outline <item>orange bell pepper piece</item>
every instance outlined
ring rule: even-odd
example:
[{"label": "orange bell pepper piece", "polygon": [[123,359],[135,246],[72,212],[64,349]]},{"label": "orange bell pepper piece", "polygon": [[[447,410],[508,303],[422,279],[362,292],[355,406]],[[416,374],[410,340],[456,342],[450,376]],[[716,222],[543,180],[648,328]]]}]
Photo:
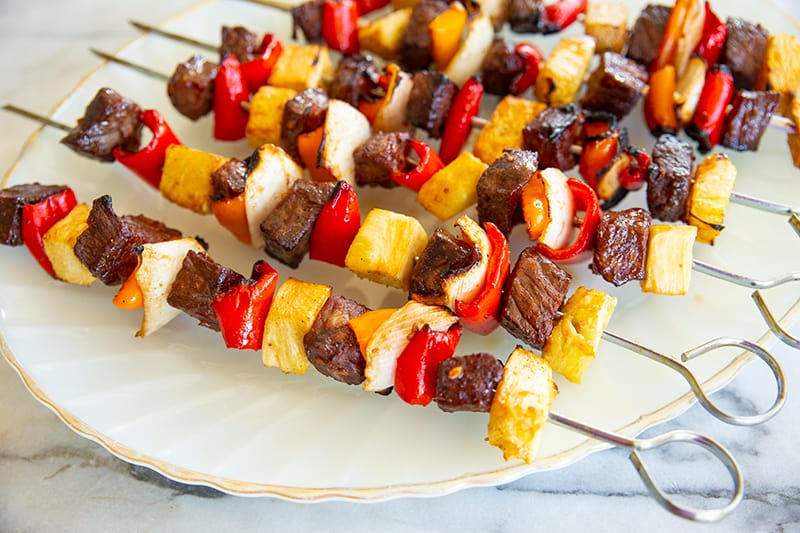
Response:
[{"label": "orange bell pepper piece", "polygon": [[689,14],[692,0],[676,0],[665,27],[656,57],[650,66],[650,71],[655,72],[660,70],[667,65],[672,65],[674,62],[675,55],[681,35]]},{"label": "orange bell pepper piece", "polygon": [[460,2],[452,2],[450,7],[431,21],[428,26],[428,31],[431,38],[431,54],[438,70],[444,70],[460,46],[463,32],[467,22],[467,11]]},{"label": "orange bell pepper piece", "polygon": [[399,77],[400,69],[396,64],[390,63],[384,66],[384,72],[379,79],[378,84],[384,91],[384,96],[374,101],[365,100],[361,100],[358,106],[359,110],[368,120],[372,124],[376,119],[383,106],[391,100],[395,88]]},{"label": "orange bell pepper piece", "polygon": [[648,127],[653,134],[658,135],[665,133],[676,133],[679,129],[678,117],[676,112],[674,96],[676,85],[676,76],[675,67],[669,64],[651,74],[649,86],[644,105],[645,120]]},{"label": "orange bell pepper piece", "polygon": [[112,300],[113,305],[121,309],[127,310],[131,310],[143,307],[143,303],[144,297],[141,288],[136,279],[136,274],[141,264],[141,256],[137,266],[127,279],[120,287],[118,291]]},{"label": "orange bell pepper piece", "polygon": [[214,214],[217,220],[222,226],[228,230],[241,242],[248,245],[252,245],[252,241],[247,221],[245,202],[245,195],[242,193],[234,197],[213,201],[211,205]]},{"label": "orange bell pepper piece", "polygon": [[298,149],[301,159],[308,170],[311,177],[315,182],[336,181],[336,179],[328,169],[318,166],[319,160],[319,153],[322,146],[324,134],[324,126],[322,126],[311,132],[299,135],[297,141]]},{"label": "orange bell pepper piece", "polygon": [[538,171],[523,189],[521,199],[523,214],[528,234],[531,240],[535,240],[539,238],[547,226],[550,222],[549,209],[549,205],[547,200],[544,182],[539,176]]}]

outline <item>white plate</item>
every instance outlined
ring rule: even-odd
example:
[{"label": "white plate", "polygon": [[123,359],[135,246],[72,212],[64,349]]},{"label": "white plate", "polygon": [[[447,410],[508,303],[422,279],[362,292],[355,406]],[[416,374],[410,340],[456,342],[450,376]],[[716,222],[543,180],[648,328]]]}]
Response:
[{"label": "white plate", "polygon": [[[532,466],[503,461],[499,451],[485,443],[486,414],[446,414],[434,407],[409,407],[395,396],[383,397],[335,382],[310,371],[306,376],[289,376],[261,366],[260,353],[226,351],[218,335],[183,315],[149,338],[135,338],[139,313],[119,311],[109,302],[115,290],[98,284],[85,289],[49,279],[35,264],[24,247],[0,250],[0,321],[3,353],[33,394],[78,433],[96,441],[125,460],[147,465],[179,481],[209,485],[237,495],[269,495],[302,500],[332,499],[376,500],[405,495],[438,495],[469,486],[501,484],[533,472],[565,466],[605,446],[551,425],[546,427],[540,457]],[[717,336],[738,336],[773,343],[746,289],[696,273],[686,297],[645,296],[634,282],[617,290],[588,272],[585,261],[567,266],[578,284],[600,288],[618,296],[621,301],[608,329],[673,355]],[[57,143],[62,133],[46,128],[33,137],[7,178],[7,185],[34,181],[70,184],[83,202],[108,192],[118,213],[142,213],[207,240],[214,259],[245,274],[262,254],[239,245],[209,217],[200,217],[170,204],[119,165],[104,165],[79,157]],[[553,410],[597,426],[631,435],[680,413],[693,402],[685,382],[665,368],[605,342],[580,387],[558,378],[561,391]],[[797,237],[782,217],[731,204],[725,232],[714,247],[695,245],[695,257],[740,273],[763,278],[800,269]],[[55,111],[54,119],[72,124],[99,87],[111,86],[146,107],[161,110],[186,145],[241,158],[249,153],[246,143],[214,143],[209,118],[193,124],[171,109],[162,83],[113,64],[92,73]],[[758,154],[730,154],[740,170],[736,191],[800,206],[800,172],[792,167],[784,134],[770,130]],[[174,31],[216,43],[220,24],[241,24],[289,39],[289,14],[239,1],[205,3],[164,25]],[[281,274],[334,285],[334,290],[375,307],[402,304],[405,294],[353,278],[347,271],[306,260],[296,272],[281,268]],[[193,51],[190,47],[158,37],[142,37],[120,52],[126,57],[167,73]],[[769,4],[741,0],[715,6],[724,15],[735,13],[775,31],[795,31],[788,18]],[[734,378],[747,359],[727,351],[692,362],[691,367],[715,390]],[[362,215],[375,204],[413,214],[431,230],[437,225],[406,190],[361,191]],[[489,351],[504,358],[517,342],[501,330],[484,339],[466,335],[457,352]],[[766,291],[768,301],[787,323],[795,320],[800,309],[795,285]],[[638,109],[627,122],[634,144],[651,148],[654,140],[643,131]],[[514,233],[514,252],[527,245],[519,228]],[[559,37],[534,38],[547,52]],[[631,21],[645,2],[631,2]],[[642,203],[641,192],[620,207]]]}]

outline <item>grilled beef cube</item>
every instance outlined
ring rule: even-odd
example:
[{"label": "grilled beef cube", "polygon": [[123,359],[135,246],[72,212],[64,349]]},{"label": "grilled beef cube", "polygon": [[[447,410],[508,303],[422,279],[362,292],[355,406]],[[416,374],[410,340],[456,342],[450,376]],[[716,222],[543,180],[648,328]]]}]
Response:
[{"label": "grilled beef cube", "polygon": [[324,0],[309,0],[291,8],[292,24],[292,38],[297,39],[297,30],[300,29],[305,39],[309,43],[317,43],[322,42],[322,16]]},{"label": "grilled beef cube", "polygon": [[144,244],[161,242],[181,238],[181,232],[167,227],[162,223],[141,215],[127,215],[119,216],[113,211],[111,196],[105,195],[94,200],[87,222],[88,228],[78,236],[74,249],[75,254],[93,275],[107,285],[120,284],[128,278],[137,266],[138,260],[137,247]]},{"label": "grilled beef cube", "polygon": [[379,76],[374,62],[368,57],[360,55],[343,56],[337,67],[328,91],[329,98],[341,100],[346,102],[357,108],[361,100],[371,94],[377,87],[376,81]]},{"label": "grilled beef cube", "polygon": [[503,96],[510,94],[513,83],[523,72],[525,68],[521,59],[515,52],[515,45],[506,39],[500,38],[495,38],[490,47],[482,63],[481,70],[481,78],[486,92],[492,94]]},{"label": "grilled beef cube", "polygon": [[731,69],[733,75],[735,88],[748,90],[753,88],[760,69],[766,48],[769,32],[759,24],[753,24],[742,19],[732,17],[727,19],[727,37],[719,62],[726,65]]},{"label": "grilled beef cube", "polygon": [[509,235],[515,223],[522,221],[521,204],[522,191],[538,168],[538,157],[536,152],[525,150],[506,150],[503,155],[493,162],[482,174],[478,181],[476,189],[477,197],[477,211],[480,223],[493,222],[504,235]]},{"label": "grilled beef cube", "polygon": [[509,8],[509,16],[508,20],[510,28],[513,32],[522,33],[538,33],[540,30],[540,25],[544,10],[544,0],[511,0]]},{"label": "grilled beef cube", "polygon": [[219,50],[220,60],[224,59],[227,55],[233,54],[241,64],[257,58],[261,42],[257,35],[246,28],[242,26],[229,27],[223,25],[221,31],[221,42]]},{"label": "grilled beef cube", "polygon": [[582,131],[583,115],[578,106],[573,104],[561,107],[547,107],[530,122],[523,130],[523,148],[538,152],[540,168],[554,167],[562,170],[572,169],[578,162],[578,156],[572,153],[571,149],[572,145],[578,143]]},{"label": "grilled beef cube", "polygon": [[749,150],[754,152],[758,149],[761,138],[769,125],[770,119],[777,109],[781,99],[780,93],[776,91],[759,91],[737,90],[734,95],[732,102],[732,108],[726,116],[721,143],[724,146],[741,151]]},{"label": "grilled beef cube", "polygon": [[327,113],[329,99],[326,93],[320,88],[309,88],[297,94],[285,104],[281,124],[281,139],[284,149],[298,162],[302,162],[297,147],[297,139],[300,134],[312,132],[324,124]]},{"label": "grilled beef cube", "polygon": [[413,76],[413,84],[406,112],[408,121],[413,125],[423,129],[433,138],[440,138],[454,97],[458,89],[456,85],[442,72],[424,70],[416,72]]},{"label": "grilled beef cube", "polygon": [[390,177],[393,172],[406,172],[406,153],[408,142],[411,138],[410,134],[403,132],[394,132],[390,133],[378,132],[373,134],[360,146],[354,151],[355,171],[355,181],[358,186],[378,186],[386,188],[396,187],[397,183]]},{"label": "grilled beef cube", "polygon": [[211,175],[212,189],[213,187],[212,199],[217,200],[223,200],[233,198],[244,192],[245,186],[245,182],[248,172],[248,164],[244,161],[235,158],[231,158],[215,171]]},{"label": "grilled beef cube", "polygon": [[261,224],[260,228],[265,242],[265,251],[271,256],[292,268],[296,268],[309,250],[311,231],[321,210],[333,194],[336,184],[332,182],[318,183],[305,179],[295,181],[287,195],[282,199]]},{"label": "grilled beef cube", "polygon": [[75,152],[95,160],[110,162],[115,160],[112,153],[113,149],[118,147],[131,152],[138,151],[140,147],[142,124],[139,120],[141,109],[138,104],[122,96],[110,88],[101,88],[86,108],[84,116],[78,120],[77,125],[60,141]]},{"label": "grilled beef cube", "polygon": [[647,67],[655,60],[665,28],[671,12],[671,7],[663,5],[649,4],[642,11],[632,27],[628,41],[627,57]]},{"label": "grilled beef cube", "polygon": [[413,72],[424,69],[432,62],[431,48],[432,44],[427,25],[448,8],[449,3],[442,0],[422,0],[413,9],[409,23],[402,36],[402,44],[400,52],[400,64],[405,70]]},{"label": "grilled beef cube", "polygon": [[588,81],[586,94],[580,102],[584,109],[609,112],[620,118],[626,116],[635,106],[648,85],[648,73],[645,67],[634,61],[614,52],[603,52],[598,68],[591,75]]},{"label": "grilled beef cube", "polygon": [[602,276],[604,280],[617,286],[621,285],[631,280],[644,280],[648,245],[649,230],[652,219],[650,214],[647,210],[639,208],[632,208],[622,211],[604,211],[597,228],[593,261],[590,268],[593,272]]},{"label": "grilled beef cube", "polygon": [[213,302],[217,296],[244,282],[245,278],[240,274],[229,268],[215,262],[206,254],[190,250],[184,258],[182,265],[176,276],[167,298],[167,303],[171,306],[198,320],[200,325],[216,331],[221,329],[215,312],[213,308]]},{"label": "grilled beef cube", "polygon": [[214,83],[218,68],[217,64],[209,61],[199,54],[195,54],[186,61],[178,64],[167,85],[167,93],[173,105],[178,112],[192,120],[197,120],[212,111]]},{"label": "grilled beef cube", "polygon": [[464,272],[473,266],[479,258],[475,254],[473,249],[465,242],[459,240],[443,229],[437,227],[427,244],[414,265],[411,276],[410,292],[411,298],[417,301],[431,305],[437,305],[445,296],[445,281],[453,276]]},{"label": "grilled beef cube", "polygon": [[310,329],[303,339],[303,343],[309,362],[322,374],[344,383],[354,385],[362,383],[365,378],[365,360],[360,350],[356,336],[349,326],[348,321],[369,311],[367,307],[355,301],[339,295],[332,295],[322,307]]},{"label": "grilled beef cube", "polygon": [[440,363],[438,369],[435,400],[440,409],[447,412],[469,411],[474,412],[489,412],[497,385],[503,376],[503,363],[493,355],[486,353],[477,353],[464,356],[457,356],[446,359]]},{"label": "grilled beef cube", "polygon": [[505,283],[501,308],[501,325],[511,334],[534,348],[541,348],[552,331],[557,312],[563,302],[569,287],[571,275],[556,264],[540,254],[532,246],[523,250]]},{"label": "grilled beef cube", "polygon": [[58,194],[66,190],[68,186],[50,185],[42,185],[38,183],[16,185],[0,190],[0,244],[11,246],[18,246],[23,244],[22,233],[22,210],[24,205],[35,204],[53,195]]},{"label": "grilled beef cube", "polygon": [[647,182],[647,200],[648,208],[653,218],[665,221],[676,221],[683,220],[686,209],[686,202],[692,186],[694,153],[691,144],[679,140],[675,135],[667,134],[659,137],[652,153],[652,162],[648,171]]}]

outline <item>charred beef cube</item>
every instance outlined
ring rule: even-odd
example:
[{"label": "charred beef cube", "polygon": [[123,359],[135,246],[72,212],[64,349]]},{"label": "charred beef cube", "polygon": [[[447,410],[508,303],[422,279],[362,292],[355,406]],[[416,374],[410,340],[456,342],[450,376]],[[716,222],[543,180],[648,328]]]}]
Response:
[{"label": "charred beef cube", "polygon": [[588,110],[609,112],[620,118],[626,116],[635,106],[648,85],[648,72],[642,65],[615,52],[606,52],[601,55],[601,60],[597,69],[593,72],[588,81],[586,94],[581,101],[581,105]]},{"label": "charred beef cube", "polygon": [[162,223],[141,215],[127,215],[119,216],[114,212],[111,199],[107,194],[94,200],[87,222],[88,227],[77,239],[74,249],[75,254],[93,275],[107,285],[116,285],[126,280],[137,266],[138,260],[137,247],[144,244],[161,242],[181,238],[181,232],[167,227]]},{"label": "charred beef cube", "polygon": [[515,223],[522,221],[521,208],[521,201],[522,191],[538,168],[538,157],[536,152],[525,150],[506,150],[503,155],[493,162],[482,174],[478,181],[476,189],[477,197],[477,210],[480,223],[493,222],[504,235],[509,235]]},{"label": "charred beef cube", "polygon": [[282,199],[261,224],[260,228],[265,242],[265,251],[271,256],[294,269],[298,266],[309,249],[312,228],[320,212],[332,195],[337,185],[332,182],[316,183],[306,179],[302,179],[295,182],[287,195]]},{"label": "charred beef cube", "polygon": [[317,43],[322,42],[322,17],[324,0],[309,0],[291,8],[292,24],[292,38],[297,39],[297,30],[300,29],[305,39],[309,43]]},{"label": "charred beef cube", "polygon": [[222,26],[221,33],[221,42],[219,52],[221,60],[230,54],[234,55],[240,63],[244,63],[254,59],[258,56],[260,41],[257,35],[246,28],[242,26],[228,27],[230,26]]},{"label": "charred beef cube", "polygon": [[628,41],[627,57],[647,67],[653,62],[657,55],[663,33],[671,12],[671,7],[663,5],[649,4],[642,11],[632,27]]},{"label": "charred beef cube", "polygon": [[448,278],[466,271],[474,265],[478,259],[473,249],[465,242],[459,240],[443,229],[437,227],[414,265],[412,271],[410,289],[411,299],[431,305],[438,305],[443,303],[446,298],[445,285]]},{"label": "charred beef cube", "polygon": [[593,261],[590,268],[593,272],[602,276],[604,280],[617,286],[621,285],[631,280],[644,280],[648,245],[649,230],[652,219],[650,214],[647,210],[639,208],[631,208],[620,212],[605,211],[602,216],[597,228],[596,239]]},{"label": "charred beef cube", "polygon": [[490,47],[482,63],[481,70],[481,78],[486,92],[492,94],[503,96],[510,94],[513,83],[523,72],[525,68],[523,61],[515,52],[515,45],[504,38],[495,38]]},{"label": "charred beef cube", "polygon": [[523,250],[505,284],[501,309],[501,325],[511,334],[534,348],[541,348],[552,331],[557,312],[563,302],[572,276],[557,265],[534,250],[532,246]]},{"label": "charred beef cube", "polygon": [[578,156],[571,152],[572,145],[578,143],[582,131],[583,115],[578,106],[573,104],[561,107],[547,107],[528,124],[523,130],[523,148],[538,152],[540,168],[554,167],[562,170],[572,169],[578,162]]},{"label": "charred beef cube", "polygon": [[360,350],[356,336],[349,326],[348,321],[369,311],[367,307],[355,301],[339,295],[332,295],[322,307],[310,329],[303,339],[303,343],[309,362],[322,374],[344,383],[354,385],[362,383],[365,378],[365,360]]},{"label": "charred beef cube", "polygon": [[390,133],[378,132],[373,134],[360,146],[354,151],[355,171],[355,181],[358,186],[378,186],[386,188],[396,187],[397,183],[390,177],[393,172],[406,172],[406,152],[408,143],[411,138],[410,134],[403,132],[394,132]]},{"label": "charred beef cube", "polygon": [[376,81],[379,76],[374,62],[368,57],[360,55],[344,56],[337,66],[328,91],[329,97],[347,102],[358,109],[360,100],[372,93],[377,87]]},{"label": "charred beef cube", "polygon": [[185,62],[178,64],[167,85],[167,92],[170,99],[177,111],[191,120],[197,120],[212,111],[214,83],[218,69],[218,65],[207,60],[199,54],[195,54]]},{"label": "charred beef cube", "polygon": [[726,115],[721,144],[727,147],[740,151],[757,151],[761,138],[769,125],[771,117],[777,109],[781,99],[780,93],[775,91],[759,91],[737,90],[732,101],[732,108]]},{"label": "charred beef cube", "polygon": [[653,218],[665,221],[676,221],[683,220],[686,209],[686,202],[692,187],[694,153],[690,144],[679,140],[676,136],[668,134],[660,136],[652,152],[652,162],[648,171],[647,184],[647,198],[648,208]]},{"label": "charred beef cube", "polygon": [[281,138],[284,149],[297,161],[301,161],[297,147],[297,137],[304,133],[312,132],[323,125],[327,114],[329,99],[326,93],[321,88],[310,88],[299,93],[289,100],[285,105],[282,117],[281,130]]},{"label": "charred beef cube", "polygon": [[178,272],[167,297],[167,303],[171,306],[198,320],[200,325],[216,331],[221,329],[215,312],[213,308],[213,302],[217,296],[242,283],[245,279],[242,275],[229,268],[215,262],[206,254],[190,250],[184,258],[181,268]]},{"label": "charred beef cube", "polygon": [[231,158],[215,171],[211,174],[212,190],[213,188],[212,199],[217,200],[223,200],[233,198],[244,192],[246,178],[248,174],[248,166],[247,162],[235,158]]},{"label": "charred beef cube", "polygon": [[441,138],[442,131],[454,97],[458,89],[456,85],[443,73],[434,71],[423,70],[416,72],[413,76],[413,84],[406,112],[409,122],[413,125],[423,129],[433,138]]},{"label": "charred beef cube", "polygon": [[739,18],[728,18],[726,22],[728,30],[726,41],[719,61],[730,68],[734,78],[734,85],[736,89],[744,89],[748,90],[753,88],[760,69],[766,48],[769,32],[759,24],[756,25]]},{"label": "charred beef cube", "polygon": [[513,32],[522,33],[538,33],[540,30],[540,25],[544,10],[544,0],[511,0],[509,8],[509,16],[508,20],[510,28]]},{"label": "charred beef cube", "polygon": [[122,96],[110,88],[101,88],[88,105],[83,116],[76,125],[60,142],[80,154],[95,160],[113,162],[113,149],[118,147],[131,152],[138,151],[140,147],[142,124],[139,120],[141,109],[138,104]]},{"label": "charred beef cube", "polygon": [[42,185],[38,183],[16,185],[0,190],[0,244],[11,246],[18,246],[23,244],[22,233],[22,212],[23,206],[37,203],[53,195],[58,194],[66,190],[68,186],[50,185]]},{"label": "charred beef cube", "polygon": [[409,23],[402,36],[402,41],[400,63],[405,70],[413,72],[424,69],[432,62],[431,48],[432,44],[428,26],[437,16],[448,9],[449,3],[442,0],[422,0],[413,9]]},{"label": "charred beef cube", "polygon": [[503,376],[503,363],[493,355],[486,353],[477,353],[472,355],[450,357],[441,362],[438,368],[435,400],[440,409],[447,412],[469,411],[474,412],[489,412],[497,385]]}]

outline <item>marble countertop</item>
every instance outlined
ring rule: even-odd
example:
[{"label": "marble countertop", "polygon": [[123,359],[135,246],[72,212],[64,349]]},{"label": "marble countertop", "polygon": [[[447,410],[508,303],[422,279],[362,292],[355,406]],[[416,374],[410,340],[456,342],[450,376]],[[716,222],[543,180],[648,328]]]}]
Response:
[{"label": "marble countertop", "polygon": [[[651,500],[622,450],[603,451],[561,470],[537,474],[500,487],[471,489],[432,499],[403,499],[371,504],[340,502],[304,504],[266,498],[243,498],[224,495],[210,489],[185,486],[115,458],[98,445],[77,435],[32,397],[10,366],[0,362],[0,531],[204,531],[208,530],[439,531],[679,531],[800,531],[800,454],[796,452],[800,436],[800,398],[796,385],[800,375],[800,352],[779,344],[773,352],[783,364],[789,383],[789,398],[782,412],[770,422],[750,429],[723,425],[696,406],[672,421],[645,432],[645,436],[680,428],[708,433],[730,449],[740,463],[746,480],[744,501],[731,516],[719,524],[695,525],[665,512]],[[0,2],[0,45],[5,51],[0,58],[0,101],[47,112],[101,61],[88,52],[90,46],[113,51],[138,36],[126,21],[132,17],[157,22],[193,4],[193,0],[144,1],[111,4],[98,0],[64,1]],[[685,489],[698,496],[687,500],[695,504],[724,493],[729,485],[722,470],[708,458],[666,453],[650,459],[655,470],[667,476],[667,486]],[[29,121],[4,112],[0,140],[0,167],[11,166],[24,142],[37,126]],[[774,392],[758,390],[762,372],[749,367],[722,394],[728,405],[745,404],[744,397],[768,402]],[[800,15],[800,8],[790,0],[778,2]],[[797,323],[791,333],[800,335]]]}]

